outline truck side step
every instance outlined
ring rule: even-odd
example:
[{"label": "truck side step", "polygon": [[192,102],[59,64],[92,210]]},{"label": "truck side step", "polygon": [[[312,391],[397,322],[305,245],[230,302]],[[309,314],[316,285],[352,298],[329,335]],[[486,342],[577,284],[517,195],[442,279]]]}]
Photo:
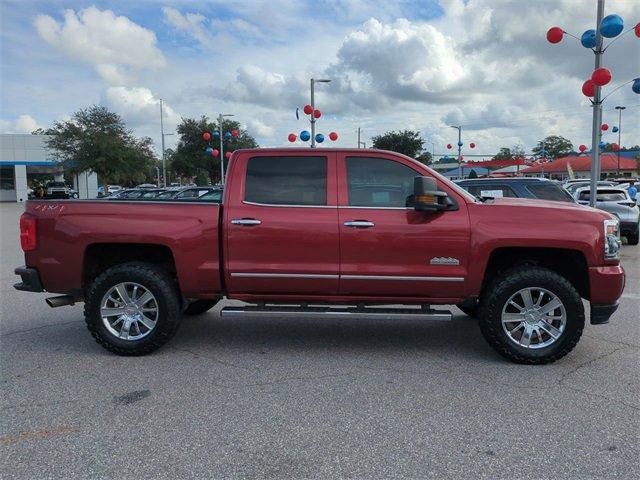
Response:
[{"label": "truck side step", "polygon": [[355,318],[372,319],[391,318],[399,320],[411,319],[449,321],[453,318],[451,312],[446,310],[433,310],[429,308],[388,308],[366,307],[339,307],[317,306],[304,306],[294,305],[290,306],[276,305],[250,305],[238,307],[232,306],[224,307],[221,311],[221,317],[228,317],[256,318],[268,316],[275,316],[283,318],[315,317],[332,318]]}]

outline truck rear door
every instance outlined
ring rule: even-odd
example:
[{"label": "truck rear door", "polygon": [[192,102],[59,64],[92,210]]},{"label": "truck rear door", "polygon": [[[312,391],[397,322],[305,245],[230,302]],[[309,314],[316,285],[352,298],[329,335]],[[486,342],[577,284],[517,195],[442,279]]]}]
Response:
[{"label": "truck rear door", "polygon": [[414,177],[423,175],[409,160],[377,153],[342,152],[338,154],[339,221],[341,253],[340,294],[393,297],[419,297],[458,298],[463,296],[465,279],[467,273],[470,236],[468,215],[465,204],[461,199],[457,210],[430,213],[417,211],[406,207],[406,198],[413,193]]},{"label": "truck rear door", "polygon": [[274,152],[266,151],[240,154],[233,160],[232,173],[228,179],[224,206],[226,278],[228,290],[232,294],[317,295],[337,295],[339,276],[339,242],[335,153],[320,152],[310,157],[307,151]]}]

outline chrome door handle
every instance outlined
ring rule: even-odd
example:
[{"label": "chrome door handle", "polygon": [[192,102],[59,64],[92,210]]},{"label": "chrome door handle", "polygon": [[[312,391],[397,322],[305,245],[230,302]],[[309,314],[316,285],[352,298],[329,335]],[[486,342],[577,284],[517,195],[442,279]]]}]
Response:
[{"label": "chrome door handle", "polygon": [[375,226],[376,225],[372,222],[363,220],[356,220],[352,221],[348,221],[344,222],[344,226],[355,228],[370,228]]},{"label": "chrome door handle", "polygon": [[241,219],[234,219],[230,222],[234,225],[253,226],[262,224],[261,223],[261,221],[256,219],[248,218],[245,218]]}]

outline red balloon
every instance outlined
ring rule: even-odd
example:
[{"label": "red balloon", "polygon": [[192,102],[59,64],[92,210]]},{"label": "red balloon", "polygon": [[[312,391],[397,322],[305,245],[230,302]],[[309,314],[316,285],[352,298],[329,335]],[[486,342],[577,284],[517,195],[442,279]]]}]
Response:
[{"label": "red balloon", "polygon": [[226,158],[229,159],[230,159],[231,155],[232,157],[232,152],[226,152],[225,155]]},{"label": "red balloon", "polygon": [[583,144],[582,143],[579,147],[580,152],[583,152],[587,150],[587,146]]},{"label": "red balloon", "polygon": [[602,67],[595,70],[592,74],[591,79],[595,85],[599,86],[603,86],[607,84],[611,81],[612,75],[609,69]]},{"label": "red balloon", "polygon": [[293,133],[290,133],[288,136],[288,141],[293,143],[294,142],[297,140],[297,135]]},{"label": "red balloon", "polygon": [[211,134],[208,132],[204,132],[202,136],[203,140],[205,141],[209,141],[211,138]]},{"label": "red balloon", "polygon": [[237,130],[232,130],[232,132],[231,133],[233,138],[237,138],[239,135],[239,131]]},{"label": "red balloon", "polygon": [[304,106],[303,110],[305,114],[310,115],[313,111],[313,109],[311,105],[308,104]]},{"label": "red balloon", "polygon": [[617,144],[612,144],[612,150],[614,151],[618,151],[620,150],[620,146]]},{"label": "red balloon", "polygon": [[313,111],[313,114],[316,119],[320,118],[321,117],[321,113],[319,109],[318,111],[317,109]]},{"label": "red balloon", "polygon": [[601,125],[601,130],[603,131],[607,131],[609,127],[607,123]]},{"label": "red balloon", "polygon": [[452,147],[452,145],[451,144],[447,144],[446,148],[449,149],[453,148]]},{"label": "red balloon", "polygon": [[475,148],[476,144],[475,146],[475,143],[470,143],[470,148],[473,148],[471,149]]},{"label": "red balloon", "polygon": [[635,34],[636,36],[640,38],[640,21],[634,28]]},{"label": "red balloon", "polygon": [[559,43],[563,38],[564,32],[560,27],[551,27],[547,32],[546,37],[549,42],[553,44]]},{"label": "red balloon", "polygon": [[595,85],[593,81],[591,80],[586,80],[583,84],[582,88],[582,92],[585,96],[589,97],[593,97],[595,93]]},{"label": "red balloon", "polygon": [[460,161],[463,161],[464,160],[464,156],[461,155],[460,157]]},{"label": "red balloon", "polygon": [[213,149],[211,153],[211,156],[215,158],[216,157],[218,156],[219,152],[219,150],[215,149]]},{"label": "red balloon", "polygon": [[335,132],[330,132],[329,135],[329,139],[332,141],[336,141],[338,138],[338,134]]}]

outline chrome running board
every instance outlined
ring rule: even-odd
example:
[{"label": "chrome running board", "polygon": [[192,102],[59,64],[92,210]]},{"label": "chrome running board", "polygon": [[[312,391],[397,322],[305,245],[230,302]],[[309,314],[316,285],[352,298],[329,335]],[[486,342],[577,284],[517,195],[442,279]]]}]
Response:
[{"label": "chrome running board", "polygon": [[291,318],[309,317],[314,318],[352,318],[375,319],[388,319],[404,320],[411,319],[449,321],[453,318],[451,312],[446,310],[433,310],[429,308],[389,308],[367,307],[339,307],[317,306],[283,305],[250,305],[238,307],[232,306],[224,307],[221,311],[221,317],[252,318],[268,317]]}]

